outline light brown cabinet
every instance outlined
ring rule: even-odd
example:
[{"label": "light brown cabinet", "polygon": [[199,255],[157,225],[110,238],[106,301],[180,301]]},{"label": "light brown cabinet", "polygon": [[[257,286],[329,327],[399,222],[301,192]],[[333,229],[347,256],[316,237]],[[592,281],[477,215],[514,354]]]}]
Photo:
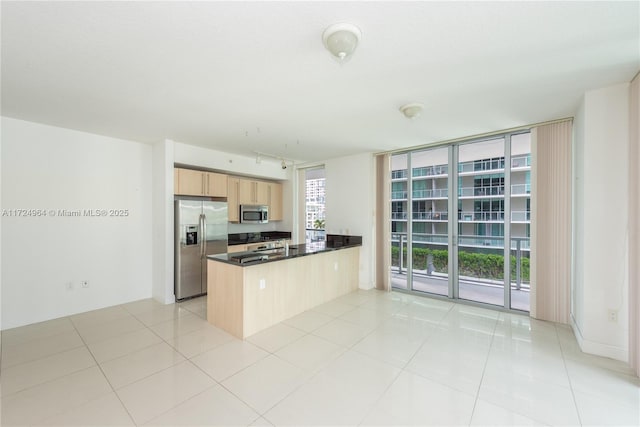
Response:
[{"label": "light brown cabinet", "polygon": [[237,245],[229,245],[227,248],[227,253],[231,253],[244,252],[248,250],[246,244],[241,244]]},{"label": "light brown cabinet", "polygon": [[174,169],[174,193],[178,195],[200,196],[219,197],[227,197],[228,186],[227,181],[228,177],[224,174],[179,168]]},{"label": "light brown cabinet", "polygon": [[229,222],[239,222],[239,208],[241,204],[252,205],[265,205],[269,207],[269,221],[279,221],[283,220],[283,199],[282,184],[278,183],[234,177],[228,177],[228,183],[227,200],[228,204]]},{"label": "light brown cabinet", "polygon": [[240,179],[233,177],[229,177],[228,180],[227,205],[228,203],[228,222],[239,222],[239,207],[240,203],[239,198],[239,191]]},{"label": "light brown cabinet", "polygon": [[283,220],[283,191],[282,184],[278,183],[268,183],[268,197],[269,215],[269,219],[273,221],[279,221]]},{"label": "light brown cabinet", "polygon": [[352,247],[343,249],[248,266],[234,265],[214,260],[208,260],[208,275],[207,318],[208,322],[242,339],[317,306],[358,289],[360,248]]},{"label": "light brown cabinet", "polygon": [[269,191],[268,188],[270,183],[262,181],[245,179],[239,179],[239,204],[268,205],[269,199],[268,195]]},{"label": "light brown cabinet", "polygon": [[213,197],[227,197],[228,186],[227,184],[228,176],[224,174],[215,173],[211,172],[206,172],[205,181],[207,184],[205,195]]}]

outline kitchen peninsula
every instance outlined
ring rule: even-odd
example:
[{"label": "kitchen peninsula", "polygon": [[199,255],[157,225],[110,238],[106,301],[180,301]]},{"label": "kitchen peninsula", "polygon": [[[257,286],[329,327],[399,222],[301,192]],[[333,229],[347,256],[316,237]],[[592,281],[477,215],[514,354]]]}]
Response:
[{"label": "kitchen peninsula", "polygon": [[362,236],[327,235],[327,242],[317,242],[261,251],[222,254],[208,257],[208,289],[207,304],[208,322],[240,338],[245,338],[284,320],[357,289],[359,280],[359,256]]}]

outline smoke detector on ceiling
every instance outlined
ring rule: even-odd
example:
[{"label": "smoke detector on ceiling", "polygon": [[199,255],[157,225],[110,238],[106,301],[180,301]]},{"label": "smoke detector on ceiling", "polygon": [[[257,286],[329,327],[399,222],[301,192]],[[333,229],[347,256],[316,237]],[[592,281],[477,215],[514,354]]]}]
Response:
[{"label": "smoke detector on ceiling", "polygon": [[424,105],[420,103],[410,103],[403,106],[399,109],[403,114],[406,118],[412,119],[416,117],[420,116],[424,108]]}]

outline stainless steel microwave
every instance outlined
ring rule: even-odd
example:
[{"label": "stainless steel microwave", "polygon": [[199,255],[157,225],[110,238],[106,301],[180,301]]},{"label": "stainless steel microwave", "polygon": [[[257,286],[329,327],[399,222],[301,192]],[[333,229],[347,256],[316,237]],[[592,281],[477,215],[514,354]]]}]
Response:
[{"label": "stainless steel microwave", "polygon": [[268,223],[268,206],[262,205],[240,205],[240,223]]}]

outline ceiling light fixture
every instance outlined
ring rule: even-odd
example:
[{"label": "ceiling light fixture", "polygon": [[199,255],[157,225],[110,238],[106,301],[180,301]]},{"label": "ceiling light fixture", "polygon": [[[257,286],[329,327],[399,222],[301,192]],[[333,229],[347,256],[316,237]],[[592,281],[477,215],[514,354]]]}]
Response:
[{"label": "ceiling light fixture", "polygon": [[252,151],[256,156],[256,163],[261,163],[265,159],[274,159],[280,162],[282,169],[286,169],[290,165],[295,165],[296,161],[280,156],[271,154],[258,151]]},{"label": "ceiling light fixture", "polygon": [[329,52],[341,62],[343,62],[351,56],[355,50],[361,38],[361,33],[358,27],[352,24],[346,23],[337,23],[339,24],[334,24],[325,29],[322,36],[324,45]]},{"label": "ceiling light fixture", "polygon": [[406,117],[410,119],[420,116],[424,108],[424,105],[420,103],[411,103],[403,106],[399,109],[404,115]]}]

